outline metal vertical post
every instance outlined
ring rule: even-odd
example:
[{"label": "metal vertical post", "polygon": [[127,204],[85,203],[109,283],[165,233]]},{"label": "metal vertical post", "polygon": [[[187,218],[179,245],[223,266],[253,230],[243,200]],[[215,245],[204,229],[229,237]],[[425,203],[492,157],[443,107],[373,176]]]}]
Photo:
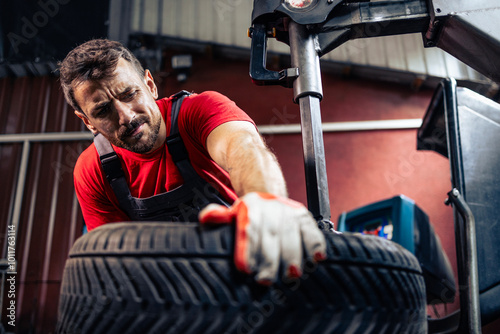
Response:
[{"label": "metal vertical post", "polygon": [[[459,219],[455,219],[455,227],[457,246],[457,256],[461,251],[461,261],[458,261],[458,275],[460,290],[460,323],[458,332],[462,333],[481,333],[480,299],[479,294],[478,264],[477,257],[477,251],[475,221],[473,214],[467,203],[457,189],[453,189],[448,195],[448,199],[447,203],[452,203],[463,219],[463,223]],[[464,232],[465,236],[460,233]]]},{"label": "metal vertical post", "polygon": [[[27,138],[23,143],[22,150],[22,155],[18,175],[17,183],[15,193],[14,204],[11,218],[8,224],[9,225],[13,226],[13,230],[15,231],[15,237],[14,244],[17,244],[17,237],[19,229],[20,219],[25,186],[27,175],[28,164],[29,160],[30,146],[30,142]],[[7,257],[8,251],[7,253],[8,244],[9,243],[5,242],[3,253],[3,258]],[[5,234],[8,235],[8,229]]]},{"label": "metal vertical post", "polygon": [[314,217],[319,221],[329,221],[331,218],[323,138],[321,122],[320,103],[322,96],[322,89],[319,59],[316,46],[317,42],[314,35],[309,33],[304,25],[297,24],[291,20],[288,26],[292,67],[297,68],[299,74],[293,83],[294,101],[299,104],[300,108],[306,182],[308,206]]},{"label": "metal vertical post", "polygon": [[[22,155],[18,175],[17,183],[15,193],[13,212],[11,218],[6,227],[3,253],[2,260],[0,260],[1,283],[0,300],[0,305],[3,305],[4,295],[4,290],[6,275],[4,274],[18,271],[17,270],[17,261],[16,261],[14,270],[10,267],[11,263],[7,261],[9,244],[17,245],[17,240],[19,228],[22,204],[27,174],[27,171],[29,159],[30,143],[28,140],[24,140],[22,148]],[[9,238],[9,226],[13,227],[12,231],[14,231],[14,240],[10,241]],[[2,312],[0,309],[0,317],[2,316]]]}]

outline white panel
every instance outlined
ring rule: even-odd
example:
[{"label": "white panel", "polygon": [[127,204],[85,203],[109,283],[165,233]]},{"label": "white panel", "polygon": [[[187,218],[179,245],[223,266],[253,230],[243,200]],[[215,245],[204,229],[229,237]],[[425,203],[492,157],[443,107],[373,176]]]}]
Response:
[{"label": "white panel", "polygon": [[426,62],[425,64],[423,45],[421,34],[409,34],[401,37],[401,41],[405,50],[406,50],[407,68],[408,71],[418,73],[427,73]]},{"label": "white panel", "polygon": [[234,13],[235,19],[235,25],[233,31],[234,39],[234,43],[236,46],[249,48],[251,40],[248,36],[247,33],[248,28],[251,26],[251,17],[253,5],[253,0],[234,0],[237,8]]},{"label": "white panel", "polygon": [[367,65],[367,45],[366,40],[360,39],[355,40],[351,40],[347,42],[342,46],[346,48],[346,55],[349,62],[362,65]]},{"label": "white panel", "polygon": [[[113,40],[121,40],[122,25],[122,21],[123,25],[132,24],[132,22],[127,22],[123,22],[122,16],[122,2],[118,0],[110,0],[109,9],[109,15],[115,19],[110,21],[108,28],[108,37]],[[1,51],[1,46],[0,49]]]},{"label": "white panel", "polygon": [[380,38],[386,49],[386,58],[387,56],[386,63],[388,68],[404,71],[408,70],[407,69],[405,58],[405,53],[401,42],[400,41],[399,36],[388,36],[384,37],[380,37]]},{"label": "white panel", "polygon": [[372,38],[366,40],[367,50],[366,48],[367,59],[367,63],[371,66],[383,67],[387,67],[387,53],[386,55],[387,49],[386,44],[382,38]]},{"label": "white panel", "polygon": [[158,30],[158,0],[143,0],[144,2],[143,28],[144,32],[153,34],[157,34]]},{"label": "white panel", "polygon": [[[236,5],[238,4],[235,5],[234,1],[230,0],[212,0],[211,3],[215,12],[217,19],[221,22],[229,22],[229,21],[234,14],[236,10]],[[236,1],[239,3],[239,1],[237,0]]]},{"label": "white panel", "polygon": [[459,61],[453,56],[447,53],[443,52],[444,53],[444,57],[448,72],[448,75],[452,77],[459,78],[467,77],[468,73],[466,67],[463,63]]},{"label": "white panel", "polygon": [[198,22],[196,15],[197,9],[196,11],[197,4],[200,2],[197,0],[183,0],[178,2],[181,4],[181,15],[179,19],[181,28],[179,34],[180,37],[188,39],[197,39],[196,33]]},{"label": "white panel", "polygon": [[170,0],[164,0],[163,3],[162,13],[163,11],[162,20],[162,34],[169,36],[174,36],[178,35],[178,24],[177,19],[178,15],[178,11],[177,7],[181,5],[180,1]]},{"label": "white panel", "polygon": [[346,51],[346,47],[342,44],[341,46],[335,49],[328,53],[329,54],[324,55],[322,59],[326,60],[344,62],[349,62],[349,59]]},{"label": "white panel", "polygon": [[467,73],[468,78],[469,78],[474,81],[474,80],[479,81],[481,80],[484,81],[484,77],[481,74],[470,67],[467,66]]},{"label": "white panel", "polygon": [[221,44],[228,45],[232,45],[232,30],[234,27],[234,21],[235,11],[238,9],[235,5],[233,0],[214,0],[213,4],[216,16],[214,23],[215,34],[214,35],[215,39],[214,42]]},{"label": "white panel", "polygon": [[443,52],[439,49],[435,48],[424,48],[424,57],[426,62],[427,68],[427,73],[434,76],[441,77],[448,77],[448,74],[446,64],[444,60]]},{"label": "white panel", "polygon": [[141,0],[133,0],[132,7],[131,30],[132,32],[139,31],[140,31],[140,29],[139,25],[142,13],[140,9],[140,4]]},{"label": "white panel", "polygon": [[198,33],[198,39],[202,41],[214,41],[214,32],[213,28],[214,24],[214,20],[219,19],[215,15],[215,11],[213,1],[198,1],[197,7]]}]

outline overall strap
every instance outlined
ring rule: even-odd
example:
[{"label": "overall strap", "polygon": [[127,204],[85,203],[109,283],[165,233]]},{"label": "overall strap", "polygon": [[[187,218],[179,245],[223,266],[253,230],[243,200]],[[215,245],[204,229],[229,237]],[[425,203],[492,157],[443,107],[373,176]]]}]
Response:
[{"label": "overall strap", "polygon": [[178,123],[178,118],[182,103],[185,97],[192,94],[184,90],[173,95],[171,110],[171,124],[169,136],[166,139],[166,144],[173,161],[178,168],[185,182],[194,178],[198,178],[198,174],[194,170],[190,162],[188,153],[179,132]]},{"label": "overall strap", "polygon": [[170,135],[173,135],[178,133],[178,123],[177,121],[180,109],[183,101],[185,97],[191,95],[191,93],[185,90],[182,90],[172,96],[171,118],[171,124]]},{"label": "overall strap", "polygon": [[110,143],[102,134],[97,134],[94,138],[94,144],[99,155],[100,161],[106,177],[112,188],[118,200],[120,207],[127,213],[133,210],[130,200],[132,197],[128,185],[126,181],[124,172],[122,168],[120,160]]}]

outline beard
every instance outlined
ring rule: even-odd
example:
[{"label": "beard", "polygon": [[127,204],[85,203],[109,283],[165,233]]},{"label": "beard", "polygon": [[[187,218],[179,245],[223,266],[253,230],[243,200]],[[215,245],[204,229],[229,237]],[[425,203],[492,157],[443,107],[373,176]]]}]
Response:
[{"label": "beard", "polygon": [[[128,125],[121,128],[118,133],[118,136],[110,139],[110,142],[117,146],[136,153],[142,154],[150,152],[153,148],[158,138],[161,124],[161,114],[154,113],[152,118],[145,116],[134,118]],[[143,124],[146,126],[140,132],[134,136],[131,135],[135,130]]]}]

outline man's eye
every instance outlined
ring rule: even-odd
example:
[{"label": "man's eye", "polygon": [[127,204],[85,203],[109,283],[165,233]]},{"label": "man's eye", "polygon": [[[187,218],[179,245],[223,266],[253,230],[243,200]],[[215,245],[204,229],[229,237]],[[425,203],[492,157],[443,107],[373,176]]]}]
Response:
[{"label": "man's eye", "polygon": [[102,107],[96,114],[97,119],[98,118],[102,118],[106,117],[106,116],[109,112],[110,109],[109,106],[104,106],[106,107]]},{"label": "man's eye", "polygon": [[132,91],[124,95],[124,100],[130,100],[134,98],[137,92],[138,91]]}]

